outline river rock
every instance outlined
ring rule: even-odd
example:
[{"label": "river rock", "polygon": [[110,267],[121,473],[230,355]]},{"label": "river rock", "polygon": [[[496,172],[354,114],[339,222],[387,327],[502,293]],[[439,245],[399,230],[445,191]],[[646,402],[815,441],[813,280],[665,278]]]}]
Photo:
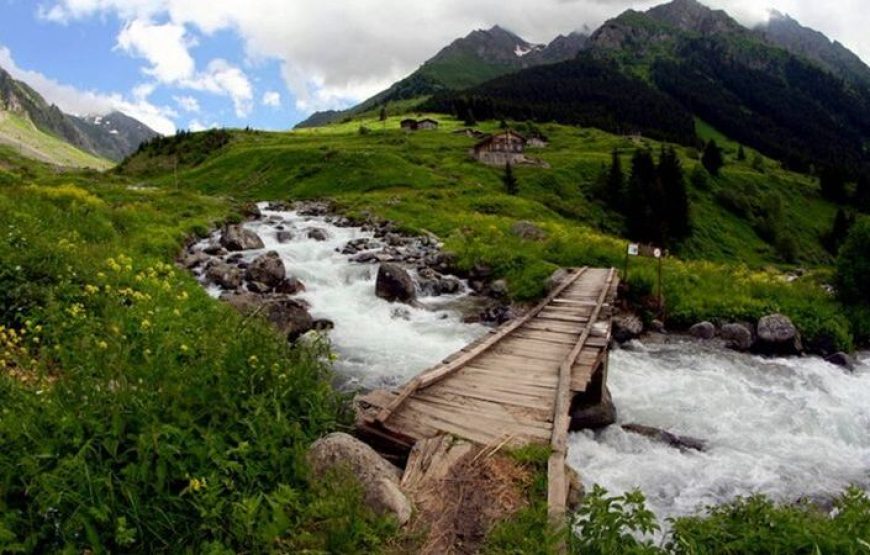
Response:
[{"label": "river rock", "polygon": [[508,285],[506,280],[501,279],[492,282],[489,287],[489,292],[491,297],[498,298],[503,298],[507,297],[509,292]]},{"label": "river rock", "polygon": [[212,258],[203,252],[196,252],[192,253],[188,253],[181,258],[180,262],[183,267],[190,270],[196,268],[209,261]]},{"label": "river rock", "polygon": [[275,292],[290,295],[295,295],[305,291],[305,284],[295,277],[288,277],[280,282],[275,288]]},{"label": "river rock", "polygon": [[244,216],[249,219],[258,219],[262,218],[262,213],[257,204],[253,203],[247,203],[242,207],[241,211]]},{"label": "river rock", "polygon": [[398,265],[391,263],[382,263],[379,269],[376,282],[376,296],[392,302],[397,301],[407,303],[413,302],[416,297],[416,291],[414,283],[411,277],[407,271]]},{"label": "river rock", "polygon": [[704,451],[706,447],[705,441],[687,436],[680,436],[658,428],[633,423],[622,425],[623,430],[645,436],[651,439],[679,449],[682,451],[689,450]]},{"label": "river rock", "polygon": [[563,268],[559,268],[551,274],[546,283],[546,287],[549,292],[553,290],[560,285],[563,281],[569,277],[570,273],[567,269]]},{"label": "river rock", "polygon": [[378,455],[371,447],[348,434],[337,432],[316,441],[310,448],[307,455],[308,462],[314,475],[320,479],[328,478],[331,471],[347,471],[357,479],[363,491],[365,503],[376,512],[383,515],[394,515],[401,526],[409,521],[412,513],[412,504],[399,488],[401,471]]},{"label": "river rock", "polygon": [[313,228],[307,231],[307,238],[313,239],[317,241],[326,241],[328,238],[328,234],[326,230],[319,228]]},{"label": "river rock", "polygon": [[208,280],[224,289],[230,290],[239,288],[242,283],[242,272],[238,269],[221,261],[215,260],[207,267],[205,275]]},{"label": "river rock", "polygon": [[761,318],[757,325],[757,332],[758,340],[755,347],[760,352],[764,354],[785,355],[799,354],[802,350],[801,338],[796,328],[789,318],[781,314],[771,314]]},{"label": "river rock", "polygon": [[753,334],[751,329],[746,325],[739,323],[728,323],[721,327],[720,334],[721,338],[726,341],[726,345],[730,348],[740,351],[746,351],[752,348],[753,342]]},{"label": "river rock", "polygon": [[222,256],[227,254],[227,250],[222,246],[220,244],[210,243],[203,248],[203,252],[208,255],[215,256]]},{"label": "river rock", "polygon": [[622,343],[639,337],[643,331],[643,322],[637,315],[629,313],[623,313],[614,317],[612,321],[612,333],[613,337],[617,342]]},{"label": "river rock", "polygon": [[220,244],[230,251],[239,251],[246,250],[261,249],[265,246],[263,242],[257,234],[239,225],[226,225],[223,229],[220,239]]},{"label": "river rock", "polygon": [[569,510],[574,510],[580,506],[585,496],[585,489],[577,471],[566,464],[565,474],[568,485],[567,506]]},{"label": "river rock", "polygon": [[282,283],[286,276],[286,270],[284,264],[279,255],[276,251],[269,251],[253,260],[247,270],[245,276],[246,280],[262,283],[268,287],[273,288]]},{"label": "river rock", "polygon": [[541,241],[547,238],[547,233],[533,223],[526,221],[517,221],[511,227],[511,233],[525,240],[534,241]]},{"label": "river rock", "polygon": [[333,321],[328,319],[318,319],[313,321],[313,329],[317,331],[322,331],[320,332],[331,330],[335,328],[335,325]]},{"label": "river rock", "polygon": [[232,292],[223,294],[220,298],[247,316],[256,314],[260,315],[268,321],[291,341],[295,341],[299,337],[313,328],[313,320],[304,303],[283,295],[265,295],[248,292]]},{"label": "river rock", "polygon": [[826,361],[832,364],[842,367],[851,372],[854,371],[856,362],[852,357],[847,354],[843,352],[837,352],[825,358]]},{"label": "river rock", "polygon": [[605,387],[600,403],[585,403],[581,401],[571,407],[571,413],[570,430],[575,431],[586,429],[598,429],[606,427],[616,422],[617,416],[617,411],[612,399],[609,389]]},{"label": "river rock", "polygon": [[276,233],[276,239],[279,243],[284,244],[288,243],[293,240],[294,236],[292,232],[285,230],[281,230]]},{"label": "river rock", "polygon": [[716,333],[716,329],[715,325],[708,321],[702,321],[690,327],[689,332],[692,336],[699,339],[708,340],[713,339]]}]

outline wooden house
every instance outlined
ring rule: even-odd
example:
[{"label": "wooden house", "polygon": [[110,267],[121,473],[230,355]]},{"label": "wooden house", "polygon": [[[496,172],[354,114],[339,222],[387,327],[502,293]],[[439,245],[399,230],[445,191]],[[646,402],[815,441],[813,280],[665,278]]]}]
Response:
[{"label": "wooden house", "polygon": [[527,139],[521,135],[511,130],[506,130],[485,138],[476,144],[471,151],[471,155],[477,160],[488,165],[503,166],[509,164],[518,164],[526,162],[525,151]]},{"label": "wooden house", "polygon": [[540,133],[534,133],[529,135],[527,139],[527,148],[546,148],[549,143],[547,137]]},{"label": "wooden house", "polygon": [[425,118],[417,121],[417,130],[433,130],[438,128],[439,124],[436,120],[429,118]]},{"label": "wooden house", "polygon": [[401,129],[407,131],[416,131],[418,128],[418,122],[414,119],[409,118],[407,119],[403,119],[400,123]]}]

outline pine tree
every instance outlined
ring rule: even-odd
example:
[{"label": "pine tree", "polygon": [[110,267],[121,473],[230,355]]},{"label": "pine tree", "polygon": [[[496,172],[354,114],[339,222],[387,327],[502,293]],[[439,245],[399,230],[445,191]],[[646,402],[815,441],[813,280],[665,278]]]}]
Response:
[{"label": "pine tree", "polygon": [[712,139],[708,141],[702,156],[702,163],[709,173],[715,177],[719,175],[719,171],[724,164],[721,150],[715,141]]},{"label": "pine tree", "polygon": [[822,170],[819,177],[821,193],[823,197],[833,202],[840,203],[844,202],[846,198],[846,187],[845,178],[841,170],[828,167]]},{"label": "pine tree", "polygon": [[469,107],[466,111],[464,119],[464,125],[468,127],[472,127],[477,125],[477,121],[474,115],[473,110]]},{"label": "pine tree", "polygon": [[614,149],[612,152],[612,158],[611,165],[607,174],[606,183],[606,199],[612,209],[619,210],[623,209],[623,199],[625,180],[621,167],[621,163],[618,150]]},{"label": "pine tree", "polygon": [[379,118],[381,122],[385,122],[386,121],[388,116],[387,112],[386,105],[382,105],[380,112]]},{"label": "pine tree", "polygon": [[506,193],[510,195],[517,195],[519,192],[519,187],[518,182],[516,178],[513,173],[512,167],[510,163],[506,163],[505,170],[502,180]]},{"label": "pine tree", "polygon": [[662,235],[666,243],[683,239],[689,236],[691,231],[689,199],[687,193],[683,170],[679,159],[673,147],[662,150],[657,171],[661,186],[662,200],[654,204],[660,205],[664,222],[664,229]]},{"label": "pine tree", "polygon": [[746,154],[743,145],[741,144],[738,149],[737,156],[737,160],[742,162],[746,160]]},{"label": "pine tree", "polygon": [[632,170],[628,183],[625,201],[625,212],[629,236],[633,239],[644,241],[652,240],[654,233],[650,226],[651,214],[651,198],[656,187],[657,180],[655,163],[651,153],[644,149],[638,149],[632,157]]},{"label": "pine tree", "polygon": [[824,238],[823,242],[825,247],[831,254],[836,255],[848,235],[851,228],[855,221],[855,218],[848,215],[843,208],[839,208],[835,216],[830,232]]}]

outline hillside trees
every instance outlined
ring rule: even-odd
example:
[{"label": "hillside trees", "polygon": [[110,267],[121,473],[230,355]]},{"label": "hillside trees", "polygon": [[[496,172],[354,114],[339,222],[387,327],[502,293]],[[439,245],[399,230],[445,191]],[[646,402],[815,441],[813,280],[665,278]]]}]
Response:
[{"label": "hillside trees", "polygon": [[867,293],[868,276],[870,276],[870,219],[865,218],[854,225],[841,249],[837,262],[836,280],[838,295],[844,304],[854,304],[870,305],[870,298]]},{"label": "hillside trees", "polygon": [[702,157],[702,163],[712,177],[718,176],[720,170],[724,164],[724,161],[721,150],[715,140],[711,139],[706,144]]},{"label": "hillside trees", "polygon": [[[670,246],[689,236],[691,232],[689,203],[682,166],[673,148],[662,148],[657,166],[650,151],[640,149],[636,151],[632,159],[632,168],[623,201],[629,236],[635,240]],[[610,173],[615,173],[613,166]]]},{"label": "hillside trees", "polygon": [[505,192],[510,195],[517,195],[519,192],[519,185],[516,177],[514,176],[511,164],[509,162],[505,167],[504,173],[502,177],[502,181],[505,189]]},{"label": "hillside trees", "polygon": [[611,165],[606,176],[606,189],[605,193],[607,202],[616,210],[621,210],[623,206],[623,198],[625,182],[625,178],[622,171],[619,153],[617,149],[613,149],[611,157]]},{"label": "hillside trees", "polygon": [[826,249],[832,254],[836,255],[848,235],[851,228],[855,221],[854,216],[849,216],[843,208],[839,208],[836,214],[830,231],[822,238],[822,242]]}]

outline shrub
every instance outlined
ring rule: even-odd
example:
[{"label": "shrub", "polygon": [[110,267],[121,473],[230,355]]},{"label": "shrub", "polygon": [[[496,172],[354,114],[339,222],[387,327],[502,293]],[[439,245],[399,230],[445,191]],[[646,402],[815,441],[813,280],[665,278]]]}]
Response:
[{"label": "shrub", "polygon": [[870,297],[868,297],[868,281],[870,274],[870,219],[864,218],[852,227],[841,249],[837,262],[836,283],[839,296],[844,303],[870,304]]}]

